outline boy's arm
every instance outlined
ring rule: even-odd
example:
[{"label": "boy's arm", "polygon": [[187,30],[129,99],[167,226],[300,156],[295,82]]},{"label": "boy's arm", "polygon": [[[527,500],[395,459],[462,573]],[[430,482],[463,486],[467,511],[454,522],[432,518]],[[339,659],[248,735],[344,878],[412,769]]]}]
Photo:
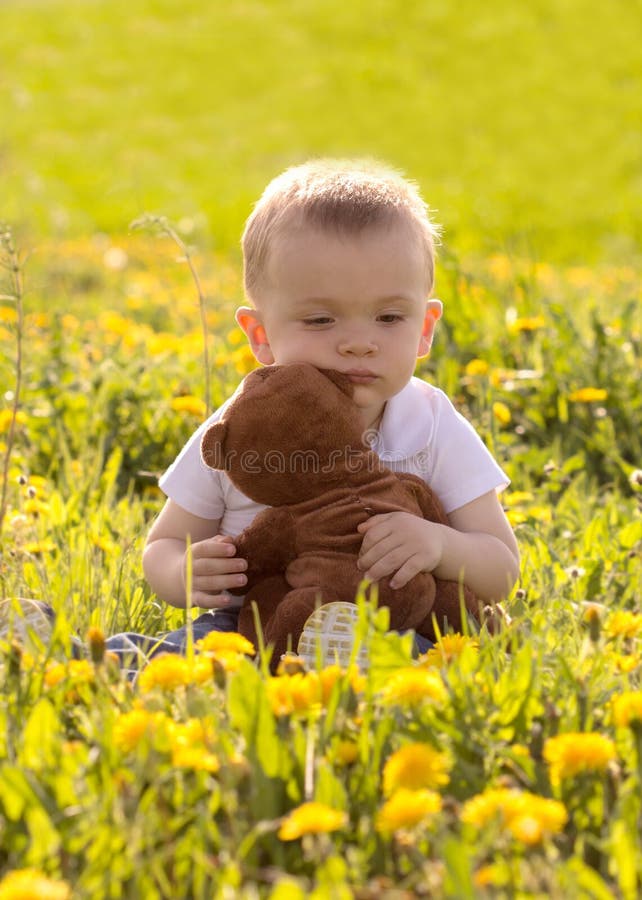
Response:
[{"label": "boy's arm", "polygon": [[448,525],[434,523],[408,513],[396,512],[373,517],[358,527],[364,535],[359,564],[366,578],[375,581],[391,575],[392,588],[401,588],[419,571],[431,571],[435,577],[445,581],[458,581],[461,577],[480,600],[487,602],[500,601],[508,595],[519,575],[519,552],[515,538],[494,490],[448,514]]},{"label": "boy's arm", "polygon": [[202,608],[213,608],[225,606],[230,601],[220,592],[233,588],[238,588],[245,583],[245,576],[241,574],[247,567],[246,561],[236,555],[233,538],[219,535],[220,520],[203,519],[186,511],[172,500],[168,500],[153,524],[148,535],[143,555],[143,568],[147,581],[160,599],[176,607],[186,607],[186,575],[187,541],[189,536],[192,565],[192,604]]}]

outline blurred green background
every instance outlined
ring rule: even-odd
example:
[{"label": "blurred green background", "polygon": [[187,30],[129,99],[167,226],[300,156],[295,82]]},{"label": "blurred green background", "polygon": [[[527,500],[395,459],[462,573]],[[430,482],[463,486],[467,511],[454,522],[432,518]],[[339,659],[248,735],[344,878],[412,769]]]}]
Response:
[{"label": "blurred green background", "polygon": [[383,158],[416,179],[445,229],[445,244],[456,253],[506,251],[539,259],[629,262],[639,255],[642,235],[642,5],[639,0],[530,0],[526,3],[462,0],[227,0],[4,0],[0,6],[0,215],[30,239],[126,233],[130,221],[145,211],[161,212],[176,221],[189,219],[204,245],[234,253],[245,217],[267,181],[288,165],[319,154],[364,154]]}]

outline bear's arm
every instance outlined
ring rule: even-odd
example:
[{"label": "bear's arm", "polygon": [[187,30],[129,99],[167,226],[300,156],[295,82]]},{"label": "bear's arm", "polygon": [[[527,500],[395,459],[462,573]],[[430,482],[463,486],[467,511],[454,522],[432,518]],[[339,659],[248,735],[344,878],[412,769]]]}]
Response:
[{"label": "bear's arm", "polygon": [[424,519],[441,524],[448,524],[448,519],[439,500],[436,495],[420,477],[407,473],[395,473],[408,492],[419,504]]},{"label": "bear's arm", "polygon": [[296,556],[295,543],[295,530],[293,526],[293,516],[286,508],[267,508],[257,515],[253,521],[235,540],[238,558],[246,559],[248,564],[246,572],[247,583],[235,593],[245,594],[251,588],[267,577],[281,573]]}]

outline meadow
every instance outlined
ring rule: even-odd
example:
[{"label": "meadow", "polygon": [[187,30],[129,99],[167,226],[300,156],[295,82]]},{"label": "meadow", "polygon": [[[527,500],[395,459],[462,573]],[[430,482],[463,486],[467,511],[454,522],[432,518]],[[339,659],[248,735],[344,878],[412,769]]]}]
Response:
[{"label": "meadow", "polygon": [[[125,3],[55,2],[2,5],[0,39],[10,114],[3,123],[0,306],[0,582],[3,599],[35,596],[58,612],[52,644],[14,638],[0,643],[0,898],[194,898],[298,900],[512,897],[636,898],[642,889],[642,427],[639,245],[641,204],[635,123],[640,101],[635,4],[538,3],[509,9],[495,0],[481,13],[470,4],[354,4],[176,3],[148,0],[129,12]],[[232,316],[242,299],[237,243],[244,216],[266,180],[286,164],[318,153],[367,152],[387,158],[417,178],[445,226],[436,282],[445,310],[431,355],[416,372],[444,389],[478,429],[513,481],[502,498],[523,552],[521,581],[506,606],[513,620],[497,634],[446,634],[425,657],[412,661],[408,639],[386,635],[386,615],[360,599],[360,635],[372,660],[368,671],[288,668],[275,676],[236,638],[213,639],[184,659],[160,657],[131,685],[104,650],[104,636],[127,629],[157,634],[196,615],[164,607],[143,581],[140,559],[146,531],[164,501],[155,481],[208,411],[222,402],[255,363]],[[158,227],[129,228],[147,210],[172,216]],[[70,659],[74,636],[86,642],[86,659]]]}]

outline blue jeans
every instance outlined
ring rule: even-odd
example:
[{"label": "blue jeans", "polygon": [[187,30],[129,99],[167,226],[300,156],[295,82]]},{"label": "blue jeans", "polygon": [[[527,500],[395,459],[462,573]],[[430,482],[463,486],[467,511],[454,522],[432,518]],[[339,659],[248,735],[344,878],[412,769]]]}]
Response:
[{"label": "blue jeans", "polygon": [[[123,669],[139,669],[141,664],[159,654],[166,653],[184,654],[188,640],[188,626],[186,625],[178,629],[157,636],[153,636],[132,632],[120,633],[107,638],[105,644],[107,650],[117,656]],[[233,632],[237,630],[238,618],[238,610],[214,610],[202,614],[190,624],[194,643],[213,631],[220,632]]]},{"label": "blue jeans", "polygon": [[[117,655],[122,667],[134,672],[147,660],[161,653],[171,653],[180,654],[184,653],[188,638],[188,626],[184,626],[176,630],[154,637],[133,632],[117,634],[106,639],[106,649]],[[191,628],[194,642],[204,638],[209,632],[236,632],[238,624],[239,611],[218,609],[204,613],[191,623]],[[418,656],[428,651],[433,645],[430,639],[415,634],[414,643],[414,655]]]}]

